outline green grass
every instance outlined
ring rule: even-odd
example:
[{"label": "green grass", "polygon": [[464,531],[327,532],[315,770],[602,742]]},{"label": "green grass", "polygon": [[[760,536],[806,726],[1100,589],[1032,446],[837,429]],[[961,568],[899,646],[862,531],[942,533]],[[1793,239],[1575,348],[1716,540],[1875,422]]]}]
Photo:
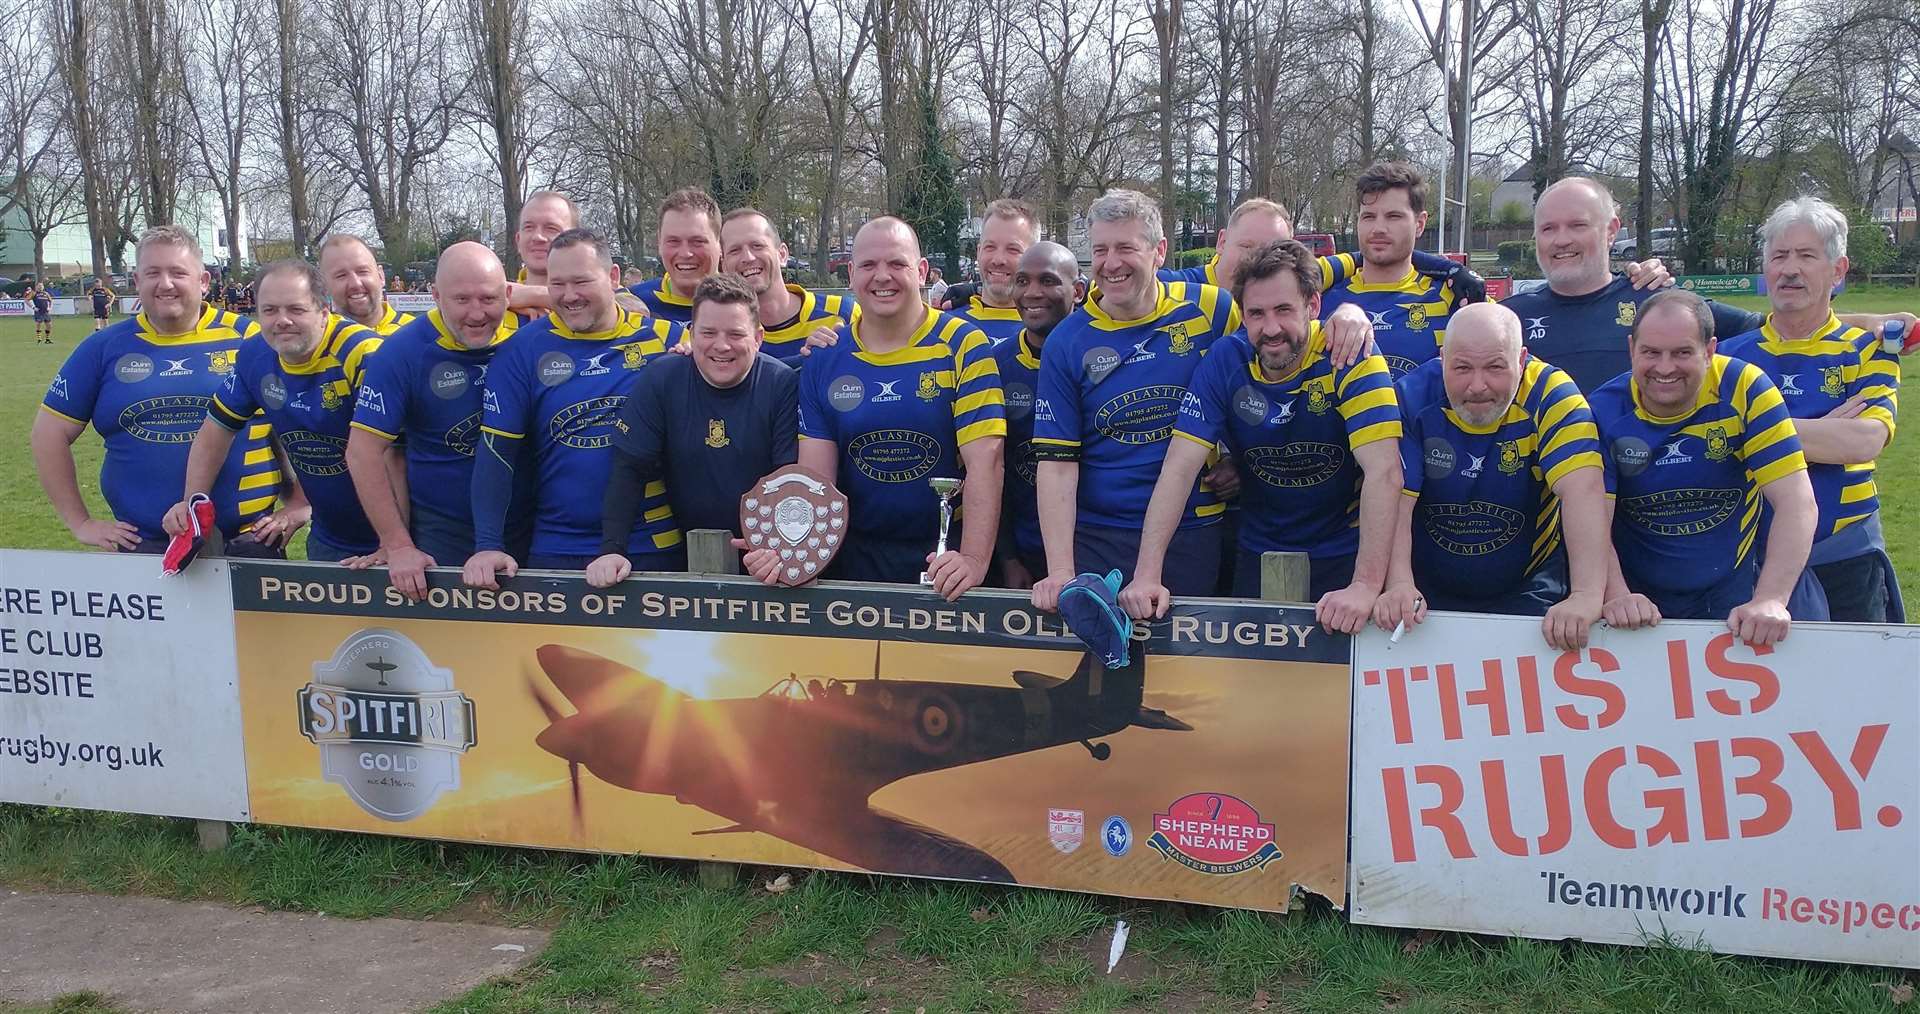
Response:
[{"label": "green grass", "polygon": [[[1910,972],[1719,956],[1658,940],[1641,949],[1352,927],[1319,902],[1291,917],[1035,891],[796,871],[791,890],[774,895],[763,888],[779,871],[755,870],[731,887],[704,887],[683,863],[447,844],[243,825],[223,853],[200,852],[187,821],[0,804],[0,884],[205,900],[356,917],[388,916],[541,924],[554,929],[550,946],[522,971],[443,1004],[437,1014],[635,1010],[942,1011],[1266,1010],[1304,1012],[1890,1011],[1893,986],[1920,983]],[[56,347],[34,346],[25,320],[3,319],[0,340],[14,367],[0,382],[0,413],[17,437],[0,443],[0,545],[74,548],[38,491],[25,436],[46,380],[89,325],[61,320]],[[1880,461],[1888,534],[1895,561],[1920,561],[1920,508],[1920,454],[1909,439]],[[0,1006],[5,1014],[119,1011],[110,998],[75,993],[43,1006]],[[1920,291],[1843,296],[1840,309],[1879,312],[1920,304]],[[1112,923],[1121,917],[1133,925],[1127,957],[1111,977],[1103,972]],[[97,511],[98,441],[89,433],[76,447],[84,487]]]}]

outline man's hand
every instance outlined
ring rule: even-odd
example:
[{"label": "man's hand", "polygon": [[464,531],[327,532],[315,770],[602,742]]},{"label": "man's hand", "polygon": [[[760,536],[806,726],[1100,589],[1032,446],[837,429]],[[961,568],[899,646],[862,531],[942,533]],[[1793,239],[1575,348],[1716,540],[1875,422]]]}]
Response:
[{"label": "man's hand", "polygon": [[1058,611],[1059,597],[1065,586],[1073,580],[1075,576],[1071,571],[1055,571],[1032,586],[1031,601],[1033,607],[1043,612],[1052,613]]},{"label": "man's hand", "polygon": [[1203,487],[1213,492],[1222,499],[1231,499],[1237,496],[1241,487],[1241,481],[1233,457],[1223,457],[1222,459],[1203,474],[1201,481]]},{"label": "man's hand", "polygon": [[940,554],[928,553],[927,558],[927,573],[933,589],[947,601],[954,601],[967,591],[979,585],[984,579],[988,562],[957,551],[950,550]]},{"label": "man's hand", "polygon": [[1673,285],[1675,280],[1660,258],[1655,257],[1641,262],[1631,262],[1625,265],[1624,272],[1635,290],[1660,289]]},{"label": "man's hand", "polygon": [[311,516],[311,506],[303,503],[296,506],[284,506],[254,524],[251,533],[265,546],[284,546],[300,528],[309,523]]},{"label": "man's hand", "polygon": [[1356,581],[1345,588],[1328,593],[1320,599],[1315,608],[1316,619],[1328,630],[1352,635],[1359,633],[1371,617],[1379,594],[1379,590]]},{"label": "man's hand", "polygon": [[1741,641],[1751,646],[1766,646],[1785,639],[1790,628],[1791,618],[1784,600],[1756,598],[1736,608],[1728,615],[1727,627]]},{"label": "man's hand", "polygon": [[1564,651],[1576,650],[1587,645],[1591,626],[1602,616],[1603,604],[1598,593],[1583,594],[1575,593],[1549,608],[1543,619],[1542,631],[1546,641],[1553,648]]},{"label": "man's hand", "polygon": [[518,564],[509,554],[498,550],[485,550],[474,553],[463,567],[462,580],[467,586],[495,590],[499,590],[496,575],[503,574],[510,578],[517,574]]},{"label": "man's hand", "polygon": [[1904,324],[1900,354],[1906,354],[1920,348],[1920,331],[1915,330],[1920,326],[1920,317],[1908,312],[1895,312],[1884,316],[1881,326],[1876,332],[1877,336],[1884,339],[1886,322],[1897,319]]},{"label": "man's hand", "polygon": [[1034,577],[1017,558],[1010,556],[1001,558],[1002,575],[1005,587],[1018,590],[1030,590],[1034,583]]},{"label": "man's hand", "polygon": [[617,553],[607,553],[590,562],[585,571],[585,579],[590,586],[597,588],[606,588],[625,580],[632,572],[632,563],[625,555]]},{"label": "man's hand", "polygon": [[373,553],[344,557],[339,561],[340,565],[349,570],[362,570],[377,566],[384,566],[387,561],[387,549],[378,547]]},{"label": "man's hand", "polygon": [[1858,394],[1852,396],[1820,418],[1837,420],[1858,418],[1866,407],[1866,400],[1862,395]]},{"label": "man's hand", "polygon": [[391,585],[411,601],[420,601],[427,592],[426,569],[437,565],[433,558],[413,544],[391,550],[384,550]]},{"label": "man's hand", "polygon": [[1137,576],[1118,595],[1117,602],[1135,620],[1145,621],[1164,617],[1170,606],[1171,598],[1169,590],[1157,580],[1145,580]]},{"label": "man's hand", "polygon": [[837,329],[823,326],[810,333],[801,347],[799,354],[803,357],[809,356],[814,349],[828,347],[837,344],[838,336]]},{"label": "man's hand", "polygon": [[1406,630],[1411,630],[1425,620],[1428,613],[1424,598],[1413,584],[1402,584],[1387,588],[1379,595],[1373,606],[1373,621],[1379,629],[1391,633],[1404,622]]},{"label": "man's hand", "polygon": [[1603,604],[1602,618],[1609,627],[1628,630],[1656,626],[1662,618],[1658,609],[1646,595],[1639,593],[1627,593]]},{"label": "man's hand", "polygon": [[1345,369],[1374,350],[1374,333],[1370,317],[1354,303],[1344,303],[1333,312],[1322,325],[1327,341],[1327,353],[1330,363],[1337,369]]},{"label": "man's hand", "polygon": [[743,539],[736,538],[731,541],[735,549],[743,551],[742,562],[743,570],[754,579],[768,586],[776,584],[780,561],[775,551],[764,548],[749,549],[747,542]]},{"label": "man's hand", "polygon": [[[132,550],[140,544],[137,530],[132,524],[112,519],[97,519],[89,518],[70,528],[71,535],[82,544],[109,551]],[[170,522],[173,518],[175,509],[181,511],[183,521],[185,505],[181,504],[170,510],[167,517]],[[173,529],[168,529],[170,535]]]}]

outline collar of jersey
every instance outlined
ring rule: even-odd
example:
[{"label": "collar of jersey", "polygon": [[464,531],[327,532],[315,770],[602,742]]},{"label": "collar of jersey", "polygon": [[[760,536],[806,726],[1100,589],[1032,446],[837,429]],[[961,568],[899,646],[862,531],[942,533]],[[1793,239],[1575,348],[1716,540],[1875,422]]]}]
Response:
[{"label": "collar of jersey", "polygon": [[979,295],[975,295],[970,298],[970,305],[969,314],[976,319],[987,320],[1019,320],[1019,310],[1014,307],[996,307],[985,303],[983,297]]},{"label": "collar of jersey", "polygon": [[[1257,349],[1252,350],[1248,364],[1250,375],[1255,382],[1266,385],[1286,384],[1301,376],[1304,371],[1324,356],[1325,337],[1320,321],[1316,320],[1311,323],[1307,346],[1293,368],[1285,375],[1277,380],[1267,380],[1260,367]],[[1247,338],[1248,347],[1252,349],[1252,340]]]},{"label": "collar of jersey", "polygon": [[[428,319],[437,333],[436,344],[451,351],[462,352],[479,351],[465,346],[446,323],[438,307],[428,312]],[[496,346],[513,334],[515,328],[507,323],[507,318],[504,314],[501,322],[498,326],[493,340],[486,347]]]},{"label": "collar of jersey", "polygon": [[645,314],[628,311],[621,311],[614,327],[605,331],[589,333],[576,332],[567,327],[556,312],[549,315],[552,331],[555,335],[569,340],[592,341],[602,341],[630,336],[646,329],[648,318]]},{"label": "collar of jersey", "polygon": [[[1510,422],[1520,421],[1526,419],[1526,412],[1521,407],[1528,399],[1532,387],[1538,380],[1538,376],[1546,367],[1544,361],[1530,359],[1523,347],[1522,374],[1510,404],[1500,418],[1493,423],[1485,426],[1476,426],[1468,423],[1454,410],[1449,402],[1444,403],[1443,412],[1454,426],[1464,432],[1472,434],[1492,434]],[[1442,379],[1443,395],[1444,399],[1444,383]]]},{"label": "collar of jersey", "polygon": [[1090,287],[1083,307],[1089,315],[1093,326],[1099,329],[1108,331],[1121,330],[1160,320],[1186,302],[1172,296],[1165,282],[1156,282],[1157,292],[1157,304],[1147,315],[1133,320],[1117,320],[1108,315],[1098,304],[1099,292],[1097,287]]},{"label": "collar of jersey", "polygon": [[1410,265],[1407,274],[1397,281],[1386,283],[1367,283],[1363,281],[1364,266],[1358,269],[1348,280],[1347,287],[1350,292],[1402,292],[1419,293],[1427,291],[1418,270]]},{"label": "collar of jersey", "polygon": [[383,312],[374,329],[384,334],[390,332],[398,322],[401,313],[382,297]]},{"label": "collar of jersey", "polygon": [[800,301],[800,308],[794,319],[794,326],[805,323],[811,319],[818,299],[812,291],[795,283],[788,282],[783,285],[787,291],[799,297]]},{"label": "collar of jersey", "polygon": [[340,363],[338,352],[349,337],[358,332],[372,330],[338,314],[330,313],[325,324],[326,331],[313,357],[303,364],[291,364],[280,357],[279,364],[281,371],[289,375],[314,375]]},{"label": "collar of jersey", "polygon": [[678,306],[692,306],[691,296],[682,296],[674,292],[670,275],[663,275],[656,293],[656,298],[665,303]]},{"label": "collar of jersey", "polygon": [[170,335],[159,334],[144,311],[137,315],[137,319],[142,338],[151,344],[162,346],[191,344],[205,341],[228,340],[228,335],[210,335],[206,333],[219,316],[220,311],[210,304],[203,303],[203,311],[193,329],[185,333]]},{"label": "collar of jersey", "polygon": [[1769,312],[1761,329],[1763,341],[1768,343],[1797,344],[1811,343],[1830,337],[1844,325],[1830,309],[1827,320],[1805,339],[1790,339],[1779,333],[1773,326],[1774,313]]},{"label": "collar of jersey", "polygon": [[1017,337],[1016,359],[1022,366],[1033,369],[1039,369],[1041,354],[1039,350],[1034,349],[1029,340],[1029,333],[1024,327],[1019,333]]},{"label": "collar of jersey", "polygon": [[1657,416],[1642,406],[1636,376],[1629,379],[1635,414],[1645,421],[1663,425],[1682,421],[1692,416],[1702,408],[1717,403],[1727,357],[1715,354],[1712,358],[1708,368],[1703,377],[1693,406],[1680,414],[1673,416]]},{"label": "collar of jersey", "polygon": [[925,306],[923,320],[903,346],[885,353],[876,353],[866,350],[859,337],[860,321],[850,322],[849,333],[855,345],[855,355],[863,361],[876,365],[894,365],[922,360],[927,357],[919,349],[932,334],[939,319],[939,312],[930,306]]}]

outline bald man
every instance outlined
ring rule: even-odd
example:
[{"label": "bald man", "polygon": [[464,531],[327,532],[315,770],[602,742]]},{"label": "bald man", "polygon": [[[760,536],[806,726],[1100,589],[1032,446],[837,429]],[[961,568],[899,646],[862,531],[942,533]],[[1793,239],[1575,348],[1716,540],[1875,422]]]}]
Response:
[{"label": "bald man", "polygon": [[1423,364],[1397,381],[1404,426],[1401,449],[1404,487],[1387,589],[1375,605],[1375,621],[1384,629],[1418,624],[1428,608],[1543,616],[1543,634],[1551,646],[1564,650],[1585,646],[1591,625],[1601,616],[1606,580],[1608,541],[1600,442],[1587,401],[1567,373],[1525,353],[1520,318],[1501,304],[1480,303],[1456,311],[1439,359]]},{"label": "bald man", "polygon": [[1007,432],[1003,519],[998,555],[1002,580],[1006,588],[1029,589],[1046,572],[1044,547],[1038,519],[1035,458],[1032,444],[1034,396],[1042,352],[1049,333],[1084,300],[1087,285],[1081,277],[1076,257],[1066,246],[1043,240],[1022,252],[1013,266],[1009,299],[1019,314],[1021,330],[1009,340],[1000,342],[993,348],[1006,400]]},{"label": "bald man", "polygon": [[414,315],[400,312],[386,302],[387,275],[366,242],[357,235],[338,233],[327,238],[320,246],[318,265],[336,313],[356,323],[371,328],[384,337],[390,336],[414,319]]},{"label": "bald man", "polygon": [[[381,543],[379,552],[351,561],[352,567],[386,563],[393,586],[412,599],[424,594],[426,567],[463,564],[474,551],[471,480],[487,365],[518,323],[507,309],[507,282],[502,263],[487,246],[463,241],[441,253],[432,290],[438,307],[397,331],[369,362],[354,413],[346,458],[356,491]],[[391,446],[405,435],[405,480],[397,483],[383,462]]]}]

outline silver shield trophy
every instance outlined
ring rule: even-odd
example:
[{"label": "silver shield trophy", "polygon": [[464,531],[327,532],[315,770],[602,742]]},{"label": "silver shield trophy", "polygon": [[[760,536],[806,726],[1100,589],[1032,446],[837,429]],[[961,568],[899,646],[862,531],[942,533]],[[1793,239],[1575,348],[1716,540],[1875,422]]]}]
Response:
[{"label": "silver shield trophy", "polygon": [[[939,499],[939,526],[935,557],[948,551],[949,534],[953,513],[952,501],[962,488],[962,480],[957,478],[932,478],[928,481]],[[928,572],[922,571],[919,578],[919,584],[929,587],[933,583]]]}]

